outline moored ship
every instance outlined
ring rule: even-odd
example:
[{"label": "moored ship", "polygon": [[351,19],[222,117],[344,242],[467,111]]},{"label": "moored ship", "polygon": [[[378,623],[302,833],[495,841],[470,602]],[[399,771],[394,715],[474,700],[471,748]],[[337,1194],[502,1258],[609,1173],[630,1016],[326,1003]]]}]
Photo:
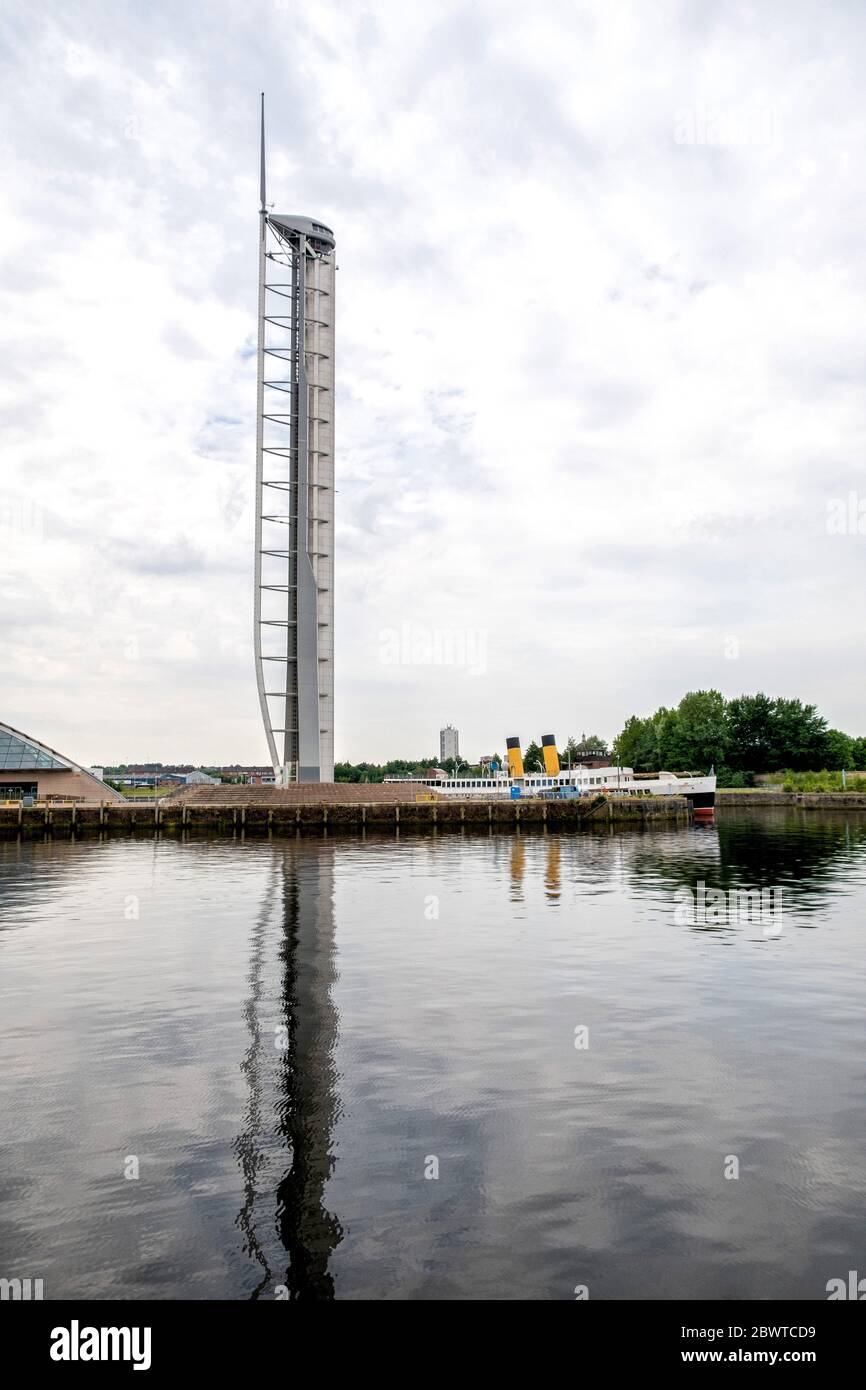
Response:
[{"label": "moored ship", "polygon": [[443,796],[477,798],[505,798],[528,797],[566,798],[587,794],[682,796],[687,798],[698,820],[714,816],[716,781],[714,772],[701,776],[680,776],[666,770],[651,774],[636,774],[632,768],[623,766],[588,766],[581,764],[561,768],[552,735],[544,735],[542,742],[542,755],[545,765],[544,771],[525,772],[518,739],[507,739],[509,769],[477,777],[451,777],[437,770],[435,775],[385,777],[386,782],[407,782],[430,789]]}]

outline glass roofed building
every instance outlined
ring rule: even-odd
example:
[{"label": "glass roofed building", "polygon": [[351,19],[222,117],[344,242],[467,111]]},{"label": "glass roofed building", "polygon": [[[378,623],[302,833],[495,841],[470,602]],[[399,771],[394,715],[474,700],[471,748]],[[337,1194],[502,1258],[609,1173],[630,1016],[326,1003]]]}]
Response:
[{"label": "glass roofed building", "polygon": [[35,801],[58,800],[91,803],[123,801],[123,797],[93,773],[33,738],[0,722],[0,801],[20,801],[31,798]]}]

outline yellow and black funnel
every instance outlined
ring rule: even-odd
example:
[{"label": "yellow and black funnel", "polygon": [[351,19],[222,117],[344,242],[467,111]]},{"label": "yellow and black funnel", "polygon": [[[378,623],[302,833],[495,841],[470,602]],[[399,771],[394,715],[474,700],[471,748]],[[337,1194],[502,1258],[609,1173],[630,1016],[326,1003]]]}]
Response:
[{"label": "yellow and black funnel", "polygon": [[524,767],[519,738],[514,737],[506,739],[506,744],[509,772],[512,778],[524,778]]},{"label": "yellow and black funnel", "polygon": [[555,743],[555,736],[552,734],[542,735],[542,751],[544,764],[546,772],[552,776],[558,775],[560,771],[560,766],[558,754]]}]

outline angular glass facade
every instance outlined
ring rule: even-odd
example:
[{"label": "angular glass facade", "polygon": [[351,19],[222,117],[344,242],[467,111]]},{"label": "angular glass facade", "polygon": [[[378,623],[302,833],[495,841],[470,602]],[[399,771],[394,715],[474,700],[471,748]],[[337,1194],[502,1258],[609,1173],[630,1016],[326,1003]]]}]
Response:
[{"label": "angular glass facade", "polygon": [[10,731],[0,729],[0,770],[18,770],[45,769],[68,770],[69,764],[59,760],[43,749]]}]

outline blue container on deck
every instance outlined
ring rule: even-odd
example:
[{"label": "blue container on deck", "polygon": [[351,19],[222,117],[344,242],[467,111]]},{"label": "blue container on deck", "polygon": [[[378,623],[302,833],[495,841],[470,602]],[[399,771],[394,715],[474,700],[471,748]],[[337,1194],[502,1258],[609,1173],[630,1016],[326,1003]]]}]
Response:
[{"label": "blue container on deck", "polygon": [[521,795],[521,788],[512,786],[510,790],[510,795],[511,799],[519,799]]}]

